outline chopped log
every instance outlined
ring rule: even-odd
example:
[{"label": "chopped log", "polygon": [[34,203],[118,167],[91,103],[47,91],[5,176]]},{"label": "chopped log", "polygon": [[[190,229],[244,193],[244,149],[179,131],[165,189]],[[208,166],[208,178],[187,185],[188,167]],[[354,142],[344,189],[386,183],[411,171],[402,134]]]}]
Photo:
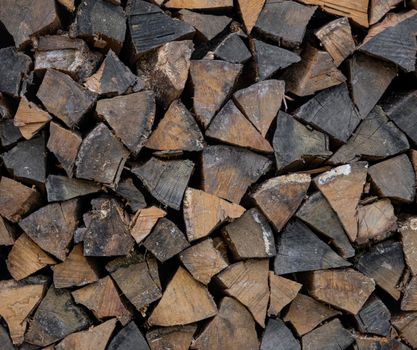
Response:
[{"label": "chopped log", "polygon": [[2,0],[0,12],[0,20],[6,28],[9,33],[13,36],[14,42],[18,48],[22,48],[28,44],[31,37],[41,33],[51,32],[57,29],[60,24],[60,21],[56,10],[55,1],[51,0],[42,0],[34,2],[30,0],[25,0],[17,2],[13,0]]},{"label": "chopped log", "polygon": [[301,45],[304,37],[307,25],[317,8],[317,6],[305,6],[294,1],[267,1],[264,6],[256,22],[255,29],[258,33],[276,42],[281,45],[289,47],[297,47]]},{"label": "chopped log", "polygon": [[[0,117],[0,143],[3,147],[7,147],[10,146],[14,144],[22,139],[22,135],[19,129],[14,124],[14,120],[12,119],[1,119]],[[1,109],[0,112],[1,114]]]},{"label": "chopped log", "polygon": [[99,277],[97,267],[94,261],[86,257],[84,258],[82,245],[78,244],[73,249],[63,263],[58,264],[53,267],[53,279],[55,288],[66,288],[76,286],[82,286],[97,281]]},{"label": "chopped log", "polygon": [[261,134],[264,138],[265,137],[281,106],[284,97],[285,87],[284,81],[276,80],[265,80],[252,85],[247,88],[234,92],[233,99],[236,105],[241,111],[252,123]]},{"label": "chopped log", "polygon": [[216,280],[227,295],[233,297],[246,306],[253,316],[255,320],[261,327],[265,328],[265,321],[269,298],[269,287],[268,283],[269,265],[269,261],[266,259],[253,260],[247,260],[233,264],[216,276]]},{"label": "chopped log", "polygon": [[151,232],[154,226],[160,218],[165,217],[167,213],[163,210],[157,207],[153,206],[152,207],[140,209],[135,215],[132,219],[130,226],[130,233],[135,240],[138,244],[142,242]]},{"label": "chopped log", "polygon": [[83,38],[90,42],[95,47],[103,49],[110,48],[117,53],[121,50],[125,38],[126,28],[126,16],[121,6],[114,5],[108,1],[98,0],[84,0],[78,7],[74,23],[70,26],[70,36]]},{"label": "chopped log", "polygon": [[300,208],[295,215],[297,218],[303,221],[315,230],[331,240],[330,242],[336,249],[343,258],[349,258],[355,256],[355,251],[350,242],[337,216],[321,192],[316,192],[308,198]]},{"label": "chopped log", "polygon": [[102,183],[113,188],[117,185],[126,160],[129,154],[122,144],[112,133],[104,123],[100,123],[84,138],[79,150],[76,161],[76,177],[82,179],[91,180]]},{"label": "chopped log", "polygon": [[30,102],[23,96],[20,101],[19,106],[14,118],[14,123],[19,129],[22,135],[26,140],[30,139],[53,118],[45,111],[40,108],[32,102]]},{"label": "chopped log", "polygon": [[129,68],[124,65],[113,51],[110,49],[101,65],[96,73],[87,78],[83,85],[93,92],[99,95],[109,96],[122,95],[131,87],[138,82],[138,78],[131,72]]},{"label": "chopped log", "polygon": [[411,10],[404,13],[392,14],[388,16],[381,22],[373,26],[369,31],[362,43],[358,48],[358,50],[370,55],[395,64],[405,71],[410,72],[415,70],[415,58],[414,53],[417,48],[417,44],[415,38],[417,15],[417,10]]},{"label": "chopped log", "polygon": [[346,349],[356,341],[348,330],[344,328],[339,319],[335,319],[314,330],[310,333],[302,337],[302,348],[306,350],[322,350],[324,345],[326,349],[338,349],[342,350]]},{"label": "chopped log", "polygon": [[382,19],[387,12],[394,8],[397,4],[401,3],[401,0],[370,0],[369,15],[369,24],[372,25],[376,23],[381,19]]},{"label": "chopped log", "polygon": [[293,215],[300,205],[306,194],[310,184],[310,175],[299,173],[275,177],[264,182],[251,196],[255,203],[272,224],[277,231],[281,231],[288,221]]},{"label": "chopped log", "polygon": [[285,228],[277,239],[277,254],[274,261],[274,270],[277,275],[280,275],[297,272],[319,270],[350,266],[351,264],[342,258],[331,249],[328,245],[323,242],[305,225],[298,221],[294,221],[287,224]]},{"label": "chopped log", "polygon": [[[324,173],[315,178],[315,184],[327,200],[338,216],[347,234],[352,242],[356,239],[358,230],[357,207],[359,200],[361,196],[366,179],[367,173],[367,162],[357,162],[340,166]],[[341,192],[345,195],[340,196]]]},{"label": "chopped log", "polygon": [[345,145],[341,146],[330,159],[329,162],[333,164],[346,163],[351,161],[358,157],[369,159],[382,159],[405,151],[410,148],[406,135],[401,132],[393,122],[389,120],[380,106],[376,106],[360,124],[355,132]]},{"label": "chopped log", "polygon": [[163,118],[159,123],[157,127],[146,142],[145,146],[150,149],[161,151],[201,151],[204,146],[204,138],[193,116],[179,100],[176,100],[170,105]]},{"label": "chopped log", "polygon": [[154,157],[142,165],[134,165],[131,170],[133,174],[137,176],[152,195],[163,204],[176,210],[180,209],[181,204],[184,193],[194,168],[194,163],[189,160],[160,160]]},{"label": "chopped log", "polygon": [[130,322],[130,323],[117,333],[117,335],[112,339],[107,348],[107,350],[123,350],[132,349],[145,350],[149,350],[149,347],[144,337],[136,325],[134,321]]},{"label": "chopped log", "polygon": [[402,244],[405,260],[413,276],[417,275],[417,257],[416,259],[417,253],[417,221],[415,217],[410,217],[400,224],[399,230],[401,234]]},{"label": "chopped log", "polygon": [[67,126],[72,127],[78,124],[78,123],[94,104],[96,98],[95,94],[84,88],[67,75],[58,71],[52,69],[48,69],[36,96],[39,98],[48,111],[64,122]]},{"label": "chopped log", "polygon": [[265,4],[265,0],[258,0],[254,1],[248,0],[238,0],[238,4],[243,24],[244,24],[247,34],[250,34],[257,21],[258,18]]},{"label": "chopped log", "polygon": [[11,276],[17,281],[19,281],[31,275],[49,265],[54,265],[57,261],[49,256],[24,233],[15,241],[15,242],[7,258],[7,268]]},{"label": "chopped log", "polygon": [[325,90],[319,93],[296,110],[294,116],[299,119],[325,132],[337,141],[345,143],[361,121],[361,117],[350,98],[347,85],[344,83]]},{"label": "chopped log", "polygon": [[354,52],[356,46],[354,40],[352,36],[351,29],[348,19],[346,17],[342,17],[334,20],[328,23],[315,32],[316,37],[318,38],[325,49],[330,55],[333,59],[337,67],[349,56]]},{"label": "chopped log", "polygon": [[261,81],[269,78],[273,75],[278,71],[284,69],[301,60],[300,56],[293,52],[279,47],[274,45],[271,45],[259,40],[253,39],[252,42],[252,50],[254,53],[254,57],[256,64],[255,68],[256,76],[256,80]]},{"label": "chopped log", "polygon": [[233,0],[168,0],[164,5],[165,7],[175,9],[189,9],[210,10],[227,9],[233,7]]},{"label": "chopped log", "polygon": [[232,92],[234,86],[242,70],[242,65],[229,63],[229,62],[213,60],[193,60],[190,66],[190,78],[194,89],[193,102],[193,109],[197,119],[204,128],[207,128],[212,118],[221,107],[226,99]]},{"label": "chopped log", "polygon": [[40,193],[33,188],[28,187],[12,179],[3,176],[0,180],[0,215],[12,222],[16,222],[20,221],[22,217],[34,210],[40,203],[41,198]]},{"label": "chopped log", "polygon": [[87,229],[84,236],[84,256],[115,256],[128,254],[134,245],[134,241],[129,233],[128,225],[129,219],[118,202],[114,199],[100,198],[91,200],[92,210],[90,213],[89,222],[85,224]]},{"label": "chopped log", "polygon": [[315,328],[324,321],[340,314],[341,313],[324,304],[319,302],[308,296],[299,293],[290,305],[287,313],[284,318],[284,322],[289,322],[293,327],[299,336],[303,336]]},{"label": "chopped log", "polygon": [[403,297],[401,301],[401,310],[406,311],[417,311],[417,278],[413,276],[405,288]]},{"label": "chopped log", "polygon": [[275,256],[276,252],[274,234],[267,220],[255,207],[246,211],[242,216],[226,226],[222,229],[222,233],[232,253],[234,258],[238,260],[250,258],[267,258]]},{"label": "chopped log", "polygon": [[[214,195],[198,190],[192,188],[188,188],[185,192],[183,205],[184,221],[185,221],[187,237],[190,242],[207,236],[223,222],[229,219],[235,219],[239,217],[244,213],[245,209],[237,204],[230,203]],[[200,214],[204,212],[204,216]]]},{"label": "chopped log", "polygon": [[145,316],[148,305],[161,298],[162,294],[159,278],[157,261],[151,257],[148,258],[135,252],[125,257],[117,258],[106,265],[107,270],[123,293],[134,306],[139,311]]},{"label": "chopped log", "polygon": [[21,181],[31,184],[41,184],[45,183],[46,173],[46,162],[45,139],[45,134],[43,133],[29,140],[19,142],[16,146],[2,155],[4,165],[12,176]]},{"label": "chopped log", "polygon": [[[20,52],[17,52],[14,47],[9,47],[0,49],[0,59],[2,62],[0,69],[0,74],[2,77],[0,84],[0,92],[8,94],[14,97],[18,97],[19,95],[21,85],[21,81],[24,76],[29,73],[29,69],[31,64],[31,58],[28,56]],[[0,22],[2,19],[2,14],[0,9]],[[5,7],[2,3],[2,8]]]},{"label": "chopped log", "polygon": [[152,313],[148,320],[149,325],[170,326],[181,325],[199,321],[217,315],[217,308],[211,296],[205,286],[194,280],[190,274],[180,266],[168,284],[163,294],[162,298]]},{"label": "chopped log", "polygon": [[102,57],[100,53],[91,51],[86,43],[81,39],[75,38],[71,38],[66,35],[51,35],[47,36],[42,36],[38,39],[33,41],[35,50],[34,57],[35,58],[34,67],[34,71],[49,69],[55,69],[69,75],[75,80],[80,82],[92,75],[96,70]]},{"label": "chopped log", "polygon": [[46,188],[47,192],[48,202],[63,201],[82,196],[98,192],[101,190],[101,187],[93,182],[82,180],[74,179],[63,176],[53,175],[49,175],[46,181]]},{"label": "chopped log", "polygon": [[269,273],[269,277],[270,295],[268,311],[268,316],[275,316],[279,315],[283,308],[287,305],[291,303],[296,297],[302,286],[302,284],[296,282],[276,275],[270,271]]},{"label": "chopped log", "polygon": [[230,100],[219,112],[212,120],[206,131],[205,135],[210,138],[229,144],[238,146],[265,153],[272,153],[272,148],[268,141],[261,135],[245,116],[241,113],[232,100]]},{"label": "chopped log", "polygon": [[192,37],[195,30],[191,25],[176,19],[172,18],[166,14],[157,6],[141,0],[129,0],[126,7],[126,11],[128,18],[128,26],[132,50],[133,59],[136,61],[140,56],[149,51],[169,42]]},{"label": "chopped log", "polygon": [[412,350],[410,348],[396,339],[391,339],[385,338],[364,336],[360,334],[353,334],[356,341],[355,350],[373,350],[377,349],[386,350]]},{"label": "chopped log", "polygon": [[108,99],[102,99],[97,102],[96,111],[99,117],[104,119],[114,131],[116,135],[131,152],[135,155],[139,153],[146,140],[150,134],[155,116],[155,103],[153,93],[149,91],[144,91],[124,96],[119,96]]},{"label": "chopped log", "polygon": [[66,129],[54,122],[50,122],[49,137],[47,145],[48,150],[53,153],[69,177],[72,177],[75,163],[79,148],[82,142],[82,138],[75,132]]},{"label": "chopped log", "polygon": [[146,333],[146,338],[148,342],[149,346],[151,350],[160,350],[169,349],[184,350],[188,350],[192,341],[193,335],[197,329],[197,325],[187,325],[185,326],[181,326],[158,328],[151,330]]},{"label": "chopped log", "polygon": [[71,334],[66,337],[54,347],[57,350],[70,350],[80,348],[87,350],[105,350],[107,344],[116,326],[117,319],[111,319],[97,326],[91,328],[85,331],[82,331]]},{"label": "chopped log", "polygon": [[165,109],[175,100],[180,97],[184,89],[188,76],[190,65],[190,61],[194,46],[192,40],[185,40],[183,41],[175,41],[167,43],[155,50],[142,56],[137,63],[137,70],[144,74],[146,83],[148,88],[154,91],[157,102]]},{"label": "chopped log", "polygon": [[215,57],[222,60],[232,63],[238,63],[243,64],[249,60],[252,56],[251,53],[244,42],[241,37],[238,33],[231,33],[215,48],[214,53]]},{"label": "chopped log", "polygon": [[[375,188],[379,196],[391,198],[393,200],[401,202],[410,203],[414,201],[416,190],[416,176],[412,165],[407,155],[403,154],[376,164],[370,167],[368,171],[371,179],[372,184]],[[401,176],[397,176],[400,172]]]},{"label": "chopped log", "polygon": [[308,274],[306,278],[306,284],[309,294],[318,300],[329,304],[339,309],[355,315],[359,312],[375,288],[375,284],[374,280],[355,270],[348,268],[344,269],[315,271]]},{"label": "chopped log", "polygon": [[150,235],[149,234],[143,243],[144,247],[152,253],[161,263],[171,258],[190,246],[183,232],[171,221],[165,218],[160,218],[153,229]]},{"label": "chopped log", "polygon": [[124,200],[126,206],[130,208],[133,212],[137,212],[137,211],[146,207],[146,201],[142,193],[135,185],[131,177],[124,179],[119,182],[115,192],[120,195]]},{"label": "chopped log", "polygon": [[294,336],[290,330],[280,319],[269,319],[264,333],[262,339],[260,350],[301,350],[300,343]]},{"label": "chopped log", "polygon": [[14,244],[15,243],[16,233],[15,227],[10,224],[7,220],[0,216],[0,246],[9,246]]},{"label": "chopped log", "polygon": [[358,270],[374,280],[377,284],[379,286],[392,296],[395,300],[399,300],[400,296],[400,291],[397,287],[404,270],[405,266],[402,248],[400,242],[385,241],[374,246],[367,252],[361,256],[357,263],[356,267]]},{"label": "chopped log", "polygon": [[179,256],[181,261],[194,278],[198,281],[206,285],[211,281],[212,277],[227,267],[229,265],[218,249],[217,250],[212,239],[209,238],[198,243],[183,251]]},{"label": "chopped log", "polygon": [[[271,163],[267,158],[247,150],[235,147],[218,145],[206,147],[203,151],[202,158],[202,168],[203,190],[207,192],[228,200],[238,204],[246,192],[249,186],[255,182],[270,169]],[[218,169],[224,169],[220,173]]]},{"label": "chopped log", "polygon": [[273,139],[273,146],[277,169],[280,172],[289,169],[293,170],[308,165],[314,165],[322,163],[328,157],[333,153],[329,149],[329,139],[327,135],[305,126],[290,115],[280,110],[277,119],[277,124]]},{"label": "chopped log", "polygon": [[87,328],[92,322],[82,307],[75,304],[69,291],[64,289],[56,289],[51,286],[36,311],[31,322],[28,330],[24,338],[28,343],[43,347],[51,344],[65,337],[70,334]]},{"label": "chopped log", "polygon": [[286,83],[286,90],[298,96],[306,96],[311,95],[319,91],[342,83],[346,81],[346,77],[339,71],[330,54],[325,51],[319,50],[308,44],[307,46],[303,51],[301,56],[302,60],[292,66],[284,72],[282,78]]},{"label": "chopped log", "polygon": [[214,350],[218,349],[241,350],[259,349],[259,344],[256,333],[255,324],[253,318],[247,309],[240,303],[236,300],[226,296],[220,302],[218,314],[209,322],[207,326],[191,345],[191,349],[202,350]]},{"label": "chopped log", "polygon": [[389,336],[390,331],[391,327],[390,318],[391,320],[391,314],[389,310],[385,305],[379,298],[375,296],[371,296],[357,315],[355,315],[355,319],[358,326],[360,332],[369,334],[374,334],[382,336]]},{"label": "chopped log", "polygon": [[32,278],[25,281],[17,282],[13,280],[4,280],[0,281],[0,297],[2,301],[0,308],[0,315],[8,325],[10,336],[14,344],[20,345],[24,340],[27,323],[27,318],[36,307],[43,297],[46,285],[46,280],[40,276],[36,278]]},{"label": "chopped log", "polygon": [[383,199],[367,205],[359,206],[358,211],[358,233],[356,241],[359,244],[364,244],[370,241],[381,241],[390,236],[397,227],[397,219],[394,213],[394,208],[389,199]]},{"label": "chopped log", "polygon": [[415,337],[417,329],[417,312],[411,312],[409,313],[402,313],[398,315],[393,317],[391,321],[393,325],[397,330],[402,338],[410,345],[414,348],[417,347],[417,338]]},{"label": "chopped log", "polygon": [[117,289],[111,277],[107,276],[89,285],[72,292],[72,296],[77,304],[81,304],[91,310],[96,318],[100,319],[104,319],[108,317],[116,317],[122,325],[126,325],[133,318],[131,313],[124,304],[119,295],[119,291]]},{"label": "chopped log", "polygon": [[63,261],[66,257],[67,253],[67,249],[72,239],[73,235],[78,223],[78,217],[80,206],[78,199],[73,199],[68,201],[49,204],[41,208],[20,221],[19,225],[23,230],[39,247]]}]

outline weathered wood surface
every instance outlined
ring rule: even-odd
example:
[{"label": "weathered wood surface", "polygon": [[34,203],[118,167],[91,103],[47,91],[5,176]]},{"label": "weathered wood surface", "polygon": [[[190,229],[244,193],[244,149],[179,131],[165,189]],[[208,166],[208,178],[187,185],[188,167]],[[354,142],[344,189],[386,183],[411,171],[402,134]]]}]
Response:
[{"label": "weathered wood surface", "polygon": [[130,225],[130,233],[137,243],[141,243],[150,233],[152,229],[158,220],[168,214],[163,210],[157,207],[152,206],[148,208],[144,208],[138,211],[132,219]]},{"label": "weathered wood surface", "polygon": [[121,180],[118,184],[116,189],[116,193],[121,196],[126,206],[130,208],[132,212],[136,212],[141,209],[144,209],[147,205],[146,201],[143,194],[137,187],[133,181],[133,179],[129,177]]},{"label": "weathered wood surface", "polygon": [[192,341],[193,335],[195,332],[197,327],[192,324],[190,325],[183,326],[165,327],[157,328],[147,332],[146,336],[149,346],[151,350],[163,350],[169,348],[174,348],[180,350],[188,350]]},{"label": "weathered wood surface", "polygon": [[130,349],[149,350],[149,347],[143,335],[135,323],[132,321],[116,334],[109,344],[106,350],[117,350]]},{"label": "weathered wood surface", "polygon": [[301,348],[299,341],[295,338],[290,329],[279,319],[270,319],[267,324],[265,331],[263,335],[260,350],[270,350],[274,349],[279,350],[300,350]]},{"label": "weathered wood surface", "polygon": [[369,334],[373,334],[383,336],[388,336],[391,328],[390,320],[391,318],[391,314],[389,310],[381,300],[375,296],[371,296],[365,304],[361,310],[355,317],[359,329],[362,333]]},{"label": "weathered wood surface", "polygon": [[240,35],[236,33],[232,33],[225,38],[216,48],[214,52],[215,57],[222,60],[232,63],[236,63],[243,64],[248,61],[252,57],[251,53],[242,39]]},{"label": "weathered wood surface", "polygon": [[417,274],[417,261],[416,257],[417,251],[417,233],[416,235],[417,227],[417,222],[415,217],[410,217],[401,222],[399,226],[399,230],[401,234],[401,238],[405,260],[413,276]]},{"label": "weathered wood surface", "polygon": [[63,201],[86,195],[98,192],[102,189],[100,186],[93,182],[88,181],[69,178],[65,176],[53,175],[49,175],[46,180],[45,186],[46,186],[48,202]]}]

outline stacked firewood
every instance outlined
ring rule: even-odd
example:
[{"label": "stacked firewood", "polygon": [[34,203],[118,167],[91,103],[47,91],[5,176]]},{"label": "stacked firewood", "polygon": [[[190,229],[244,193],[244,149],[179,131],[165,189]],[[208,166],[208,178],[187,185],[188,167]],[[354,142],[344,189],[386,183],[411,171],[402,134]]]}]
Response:
[{"label": "stacked firewood", "polygon": [[0,349],[115,350],[344,350],[404,350],[417,348],[417,233],[416,186],[417,150],[416,1],[395,0],[31,0],[0,0]]}]

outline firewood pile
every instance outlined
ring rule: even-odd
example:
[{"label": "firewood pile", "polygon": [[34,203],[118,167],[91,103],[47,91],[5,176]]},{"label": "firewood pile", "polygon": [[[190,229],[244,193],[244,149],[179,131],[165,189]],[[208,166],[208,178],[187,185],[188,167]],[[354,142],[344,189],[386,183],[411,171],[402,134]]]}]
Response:
[{"label": "firewood pile", "polygon": [[258,350],[396,350],[417,349],[417,218],[416,197],[417,146],[417,80],[416,69],[417,1],[385,0],[0,0],[0,350]]}]

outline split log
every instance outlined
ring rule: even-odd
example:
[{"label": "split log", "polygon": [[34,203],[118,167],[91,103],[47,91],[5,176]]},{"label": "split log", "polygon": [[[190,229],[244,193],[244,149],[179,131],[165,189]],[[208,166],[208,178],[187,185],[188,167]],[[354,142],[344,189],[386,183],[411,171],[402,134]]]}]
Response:
[{"label": "split log", "polygon": [[159,123],[157,127],[146,142],[145,146],[150,149],[161,151],[201,151],[204,146],[204,138],[193,116],[179,100],[176,100],[170,105],[163,118]]},{"label": "split log", "polygon": [[133,174],[137,176],[152,195],[163,204],[176,210],[180,209],[181,204],[184,193],[194,168],[194,163],[189,160],[160,160],[153,157],[149,161],[142,165],[134,165],[131,170]]},{"label": "split log", "polygon": [[126,160],[129,154],[122,144],[112,133],[104,123],[100,123],[84,138],[79,149],[76,161],[76,177],[82,179],[91,180],[102,183],[113,188],[117,185]]},{"label": "split log", "polygon": [[126,11],[128,18],[128,26],[133,54],[132,59],[136,60],[145,53],[162,45],[173,41],[192,37],[195,30],[191,25],[176,19],[172,18],[166,14],[157,6],[141,0],[129,0],[126,7]]},{"label": "split log", "polygon": [[413,276],[417,275],[417,221],[415,217],[410,217],[400,224],[399,230],[401,234],[402,243],[405,260]]},{"label": "split log", "polygon": [[[338,216],[347,234],[352,242],[356,239],[358,230],[357,207],[359,200],[362,194],[367,174],[367,162],[358,162],[356,163],[348,164],[337,167],[315,178],[315,184],[327,200]],[[340,196],[340,192],[345,195]]]},{"label": "split log", "polygon": [[[19,129],[14,124],[14,120],[12,119],[1,119],[0,117],[0,144],[4,147],[6,147],[14,145],[14,144],[22,139],[22,135]],[[2,112],[0,109],[0,113]]]},{"label": "split log", "polygon": [[240,350],[250,350],[259,348],[259,343],[257,337],[254,320],[250,313],[243,305],[233,298],[228,297],[224,297],[220,303],[218,314],[209,322],[207,326],[191,345],[191,349],[202,350],[215,350],[219,349]]},{"label": "split log", "polygon": [[292,66],[284,72],[282,78],[286,83],[286,90],[298,96],[306,96],[311,95],[319,91],[342,83],[346,81],[346,77],[339,71],[330,54],[325,51],[319,50],[308,44],[307,46],[303,51],[301,56],[302,60]]},{"label": "split log", "polygon": [[401,310],[406,311],[417,311],[417,278],[413,276],[407,285],[404,291],[403,297],[401,301]]},{"label": "split log", "polygon": [[265,4],[265,0],[258,0],[254,1],[248,0],[238,0],[238,4],[243,24],[244,24],[247,34],[250,34],[257,21],[258,18]]},{"label": "split log", "polygon": [[67,126],[72,127],[78,124],[84,115],[90,110],[94,103],[96,98],[95,94],[84,88],[67,75],[58,71],[52,69],[48,69],[36,96],[39,98],[48,111],[64,122]]},{"label": "split log", "polygon": [[270,271],[269,273],[269,277],[270,295],[268,311],[268,316],[277,316],[281,312],[284,307],[292,302],[296,297],[299,291],[301,290],[302,284],[296,282],[276,275]]},{"label": "split log", "polygon": [[101,190],[101,187],[93,182],[82,180],[74,179],[63,176],[53,175],[49,175],[46,181],[46,186],[48,202],[63,201],[86,195],[98,192]]},{"label": "split log", "polygon": [[358,326],[360,332],[369,334],[374,334],[382,336],[389,336],[391,328],[390,318],[391,320],[391,314],[389,310],[385,305],[379,298],[375,296],[371,296],[360,311],[355,317],[356,322]]},{"label": "split log", "polygon": [[397,330],[402,338],[410,345],[414,348],[417,347],[417,340],[416,336],[417,328],[417,315],[416,311],[411,313],[404,313],[397,316],[393,317],[392,322],[393,325]]},{"label": "split log", "polygon": [[[16,48],[11,47],[0,49],[0,59],[2,62],[0,69],[0,73],[3,78],[0,83],[0,92],[8,94],[14,97],[18,97],[19,95],[21,85],[21,81],[24,76],[29,73],[29,69],[32,62],[30,57],[22,53],[16,51]],[[2,15],[0,11],[0,21]]]},{"label": "split log", "polygon": [[293,327],[299,336],[303,336],[311,331],[324,321],[340,314],[341,313],[324,304],[319,302],[308,296],[299,293],[290,305],[289,309],[284,318],[284,322],[289,322]]},{"label": "split log", "polygon": [[241,111],[251,122],[261,134],[264,138],[265,137],[281,106],[284,97],[285,87],[284,81],[276,80],[265,80],[252,85],[247,88],[234,92],[233,99],[236,105]]},{"label": "split log", "polygon": [[301,350],[300,343],[294,336],[289,328],[279,319],[269,319],[264,333],[262,339],[260,350]]},{"label": "split log", "polygon": [[72,296],[77,304],[81,304],[91,310],[95,317],[101,320],[110,317],[116,317],[122,325],[126,325],[131,320],[132,316],[131,312],[129,311],[120,297],[115,285],[111,277],[107,276],[99,280],[84,287],[72,292]]},{"label": "split log", "polygon": [[251,196],[251,197],[255,203],[272,224],[277,231],[281,231],[288,221],[293,215],[300,205],[306,194],[310,184],[310,175],[300,173],[281,176],[269,179],[260,186]]},{"label": "split log", "polygon": [[98,274],[98,269],[94,261],[86,257],[84,258],[82,245],[78,244],[73,249],[63,263],[58,264],[53,267],[53,279],[55,288],[66,288],[76,286],[82,286],[97,281],[99,277]]},{"label": "split log", "polygon": [[108,99],[102,99],[97,102],[96,111],[97,115],[105,120],[114,131],[116,135],[131,152],[135,155],[139,153],[146,140],[150,134],[155,116],[155,100],[152,92],[148,91],[144,91],[124,96],[119,96]]},{"label": "split log", "polygon": [[19,129],[22,135],[26,140],[30,139],[53,118],[45,111],[40,108],[32,102],[30,102],[23,96],[20,101],[18,109],[14,117],[14,123]]},{"label": "split log", "polygon": [[69,291],[64,289],[57,290],[51,286],[36,311],[31,322],[28,330],[24,338],[28,343],[43,347],[51,344],[66,337],[67,335],[84,329],[91,325],[91,321],[83,308],[75,304]]},{"label": "split log", "polygon": [[274,270],[277,275],[281,275],[295,272],[310,271],[350,266],[351,264],[335,253],[328,245],[323,242],[305,225],[298,221],[294,221],[287,224],[285,228],[281,233],[277,239],[277,254],[274,261]]},{"label": "split log", "polygon": [[117,53],[121,50],[125,38],[126,28],[126,16],[121,6],[114,5],[108,1],[100,0],[84,0],[78,7],[74,23],[70,26],[70,37],[82,37],[87,40],[95,47],[103,49],[110,48]]},{"label": "split log", "polygon": [[133,320],[126,326],[116,334],[109,344],[106,350],[123,350],[132,349],[145,350],[149,350],[149,347],[144,337],[134,322]]},{"label": "split log", "polygon": [[16,233],[15,227],[10,224],[7,220],[0,216],[0,246],[9,246],[14,244],[15,243]]},{"label": "split log", "polygon": [[221,107],[227,98],[232,92],[232,90],[242,70],[242,65],[238,64],[233,64],[228,62],[213,60],[193,60],[190,66],[190,78],[194,89],[193,100],[193,109],[197,119],[204,128],[207,128],[212,118]]},{"label": "split log", "polygon": [[158,219],[158,221],[152,231],[147,237],[143,243],[144,247],[152,253],[161,263],[171,258],[190,246],[183,232],[171,221],[165,218]]},{"label": "split log", "polygon": [[217,274],[228,266],[228,264],[218,249],[214,246],[213,240],[209,238],[198,243],[183,251],[179,256],[181,261],[194,278],[198,281],[206,285],[210,282],[213,276]]},{"label": "split log", "polygon": [[[244,213],[245,209],[237,204],[230,203],[214,195],[198,190],[191,188],[187,188],[184,195],[183,208],[184,218],[186,229],[187,237],[190,242],[207,236],[221,224],[228,219],[235,219],[239,217]],[[200,214],[204,212],[204,216]]]},{"label": "split log", "polygon": [[76,132],[65,129],[55,122],[50,122],[49,137],[47,145],[48,150],[53,153],[69,177],[72,177],[75,163],[79,148],[82,142],[82,138]]},{"label": "split log", "polygon": [[369,17],[369,24],[372,25],[376,23],[381,19],[383,18],[385,14],[395,7],[397,4],[401,3],[401,0],[370,0]]},{"label": "split log", "polygon": [[216,281],[224,291],[224,293],[236,299],[248,308],[257,323],[264,328],[266,315],[269,299],[269,284],[268,286],[269,263],[267,259],[253,260],[247,260],[233,264],[216,276]]},{"label": "split log", "polygon": [[124,201],[126,206],[130,208],[134,212],[135,212],[146,207],[146,201],[141,191],[137,188],[131,177],[123,179],[119,182],[116,189],[116,193],[122,197]]},{"label": "split log", "polygon": [[325,132],[337,141],[345,143],[361,121],[361,117],[350,98],[347,85],[344,83],[337,86],[330,88],[319,93],[296,110],[294,116],[299,119]]},{"label": "split log", "polygon": [[282,70],[301,60],[300,56],[293,52],[274,45],[271,45],[259,40],[253,39],[251,43],[252,43],[252,49],[256,65],[255,67],[256,79],[259,81],[265,80],[269,78],[277,72],[277,71]]},{"label": "split log", "polygon": [[169,349],[184,350],[188,350],[192,341],[193,335],[197,329],[197,325],[187,325],[185,326],[181,326],[158,328],[151,330],[146,333],[146,338],[148,342],[149,346],[151,350],[160,350]]},{"label": "split log", "polygon": [[132,219],[130,226],[130,232],[132,236],[138,244],[142,242],[151,232],[154,226],[160,218],[165,217],[167,213],[163,210],[157,207],[153,206],[152,207],[140,209],[135,215]]},{"label": "split log", "polygon": [[155,259],[150,257],[148,258],[140,254],[133,252],[132,254],[125,257],[117,258],[106,265],[107,270],[123,293],[135,307],[139,311],[145,316],[147,307],[153,302],[161,298],[162,295],[157,263]]},{"label": "split log", "polygon": [[0,20],[6,28],[9,33],[13,36],[14,42],[18,48],[22,48],[28,44],[31,37],[41,33],[51,32],[57,29],[60,24],[60,21],[56,10],[55,1],[51,0],[42,0],[34,2],[30,0],[25,0],[17,2],[13,0],[2,0],[0,12]]},{"label": "split log", "polygon": [[15,241],[15,242],[7,258],[7,268],[11,276],[17,281],[19,281],[31,275],[47,266],[56,264],[56,260],[49,256],[24,233]]},{"label": "split log", "polygon": [[243,64],[249,60],[252,56],[251,53],[244,42],[241,37],[238,33],[232,33],[223,39],[223,41],[214,49],[214,54],[216,58],[232,63],[238,63]]},{"label": "split log", "polygon": [[352,36],[351,29],[348,19],[346,17],[342,17],[334,20],[328,23],[315,32],[316,37],[318,38],[325,49],[330,55],[333,59],[337,67],[349,56],[354,52],[356,46],[354,40]]},{"label": "split log", "polygon": [[45,206],[21,220],[18,224],[28,236],[41,248],[61,260],[65,260],[67,253],[67,249],[72,239],[73,235],[78,223],[78,217],[80,202],[76,199],[67,201],[49,204]]},{"label": "split log", "polygon": [[[407,155],[403,154],[376,164],[370,167],[368,171],[371,179],[372,184],[375,188],[379,196],[391,198],[393,200],[401,202],[410,203],[414,201],[416,190],[416,176],[412,165]],[[397,175],[401,173],[401,177]]]},{"label": "split log", "polygon": [[39,206],[41,198],[40,193],[33,188],[28,187],[12,179],[3,176],[0,180],[0,215],[12,222],[16,222],[20,221],[22,217],[28,214]]},{"label": "split log", "polygon": [[245,116],[241,113],[232,100],[230,100],[219,112],[212,120],[206,131],[205,135],[218,141],[265,153],[272,153],[272,148],[269,143],[255,128]]},{"label": "split log", "polygon": [[178,9],[184,8],[187,9],[212,10],[221,9],[228,9],[233,7],[233,0],[169,0],[164,4],[167,8]]},{"label": "split log", "polygon": [[152,313],[148,320],[149,325],[170,326],[181,325],[199,321],[217,315],[217,307],[205,286],[194,280],[190,274],[180,266],[168,284],[163,294],[162,298]]},{"label": "split log", "polygon": [[352,136],[345,145],[341,146],[330,159],[329,162],[333,164],[346,163],[355,159],[355,157],[361,157],[367,159],[383,159],[408,150],[410,146],[408,141],[406,135],[401,132],[393,122],[389,120],[380,106],[376,106],[360,124]]},{"label": "split log", "polygon": [[297,47],[301,45],[304,37],[307,25],[317,8],[317,6],[305,6],[294,1],[267,1],[264,6],[256,22],[255,29],[258,33],[284,46],[291,47]]},{"label": "split log", "polygon": [[310,295],[318,300],[329,304],[339,309],[355,315],[359,312],[375,288],[375,283],[373,279],[352,269],[347,269],[327,270],[310,272],[306,277],[306,285]]},{"label": "split log", "polygon": [[277,119],[277,124],[273,139],[273,146],[277,169],[280,172],[290,169],[293,170],[306,166],[320,164],[333,153],[329,149],[329,139],[327,135],[305,126],[290,115],[280,110]]},{"label": "split log", "polygon": [[399,300],[401,292],[397,286],[403,273],[405,265],[402,248],[400,242],[385,241],[374,246],[367,252],[361,256],[357,263],[357,269],[369,277],[375,280],[378,286],[379,286],[392,296],[395,300]]}]

